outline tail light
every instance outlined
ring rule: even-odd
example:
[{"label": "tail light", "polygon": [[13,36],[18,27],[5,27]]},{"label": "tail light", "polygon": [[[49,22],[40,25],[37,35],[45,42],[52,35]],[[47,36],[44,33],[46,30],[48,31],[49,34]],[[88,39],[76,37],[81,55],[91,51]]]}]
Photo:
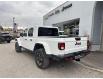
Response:
[{"label": "tail light", "polygon": [[58,43],[58,49],[60,50],[64,50],[65,48],[65,43]]}]

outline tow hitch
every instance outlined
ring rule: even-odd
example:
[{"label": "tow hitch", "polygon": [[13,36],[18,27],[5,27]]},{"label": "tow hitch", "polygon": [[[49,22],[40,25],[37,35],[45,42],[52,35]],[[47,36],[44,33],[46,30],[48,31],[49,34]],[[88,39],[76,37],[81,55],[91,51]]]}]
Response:
[{"label": "tow hitch", "polygon": [[77,55],[77,56],[66,57],[65,60],[68,61],[75,60],[76,61],[80,61],[80,59],[82,56],[81,55]]}]

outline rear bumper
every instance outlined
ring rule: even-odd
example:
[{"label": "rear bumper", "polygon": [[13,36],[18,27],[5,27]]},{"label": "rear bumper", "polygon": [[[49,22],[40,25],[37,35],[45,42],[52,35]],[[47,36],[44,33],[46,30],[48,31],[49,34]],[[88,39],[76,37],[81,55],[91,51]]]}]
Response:
[{"label": "rear bumper", "polygon": [[67,54],[57,55],[47,55],[52,58],[56,59],[60,58],[58,59],[69,58],[69,57],[76,58],[74,57],[79,55],[81,59],[82,58],[89,54],[90,51],[86,50],[81,51],[77,52]]},{"label": "rear bumper", "polygon": [[[83,51],[75,52],[74,53],[64,54],[63,58],[64,57],[68,57],[80,55],[84,55],[85,54],[86,55],[90,52],[86,50]],[[62,56],[61,55],[61,57],[62,57]]]}]

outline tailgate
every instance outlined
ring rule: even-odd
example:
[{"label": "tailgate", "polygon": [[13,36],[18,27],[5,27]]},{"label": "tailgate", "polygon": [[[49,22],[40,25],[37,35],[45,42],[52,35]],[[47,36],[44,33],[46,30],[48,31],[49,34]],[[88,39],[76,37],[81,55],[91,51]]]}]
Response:
[{"label": "tailgate", "polygon": [[77,37],[73,38],[68,38],[64,39],[65,41],[65,50],[63,51],[66,51],[70,53],[76,52],[84,50],[87,50],[87,37]]}]

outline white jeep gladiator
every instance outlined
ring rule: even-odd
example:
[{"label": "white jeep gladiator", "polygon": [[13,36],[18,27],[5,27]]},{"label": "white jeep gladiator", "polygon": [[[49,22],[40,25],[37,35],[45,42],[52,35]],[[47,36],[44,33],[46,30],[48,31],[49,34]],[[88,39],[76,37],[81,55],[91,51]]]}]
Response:
[{"label": "white jeep gladiator", "polygon": [[48,67],[50,63],[50,59],[56,59],[54,60],[63,59],[70,59],[68,58],[79,61],[81,57],[84,57],[88,52],[87,48],[88,50],[87,41],[87,37],[60,37],[59,34],[58,29],[57,27],[47,26],[43,27],[43,26],[41,27],[33,27],[25,29],[26,30],[22,33],[20,37],[16,39],[15,48],[16,52],[22,52],[22,48],[28,49],[29,50],[33,52],[34,53],[33,55],[35,56],[35,60],[36,64],[39,68],[44,69]]}]

